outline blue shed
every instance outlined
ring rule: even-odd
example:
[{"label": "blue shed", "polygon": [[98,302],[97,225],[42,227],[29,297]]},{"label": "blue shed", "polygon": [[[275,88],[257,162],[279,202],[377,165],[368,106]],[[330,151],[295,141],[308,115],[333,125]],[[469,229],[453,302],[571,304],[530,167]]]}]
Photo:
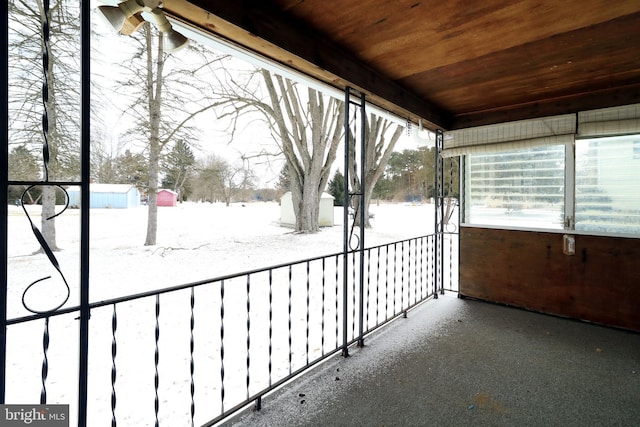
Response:
[{"label": "blue shed", "polygon": [[[127,184],[100,184],[92,183],[90,186],[90,208],[130,208],[140,206],[140,194],[138,190],[135,186]],[[80,187],[72,187],[67,190],[69,197],[69,206],[80,206]]]}]

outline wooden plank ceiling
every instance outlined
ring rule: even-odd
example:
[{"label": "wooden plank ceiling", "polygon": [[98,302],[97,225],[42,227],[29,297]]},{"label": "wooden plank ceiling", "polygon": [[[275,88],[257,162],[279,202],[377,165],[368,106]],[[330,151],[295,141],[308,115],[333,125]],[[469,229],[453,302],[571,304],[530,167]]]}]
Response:
[{"label": "wooden plank ceiling", "polygon": [[421,117],[431,128],[454,129],[640,102],[640,0],[502,0],[465,1],[452,0],[165,0],[165,11],[172,16],[341,88],[349,85],[365,92],[373,103],[414,121]]}]

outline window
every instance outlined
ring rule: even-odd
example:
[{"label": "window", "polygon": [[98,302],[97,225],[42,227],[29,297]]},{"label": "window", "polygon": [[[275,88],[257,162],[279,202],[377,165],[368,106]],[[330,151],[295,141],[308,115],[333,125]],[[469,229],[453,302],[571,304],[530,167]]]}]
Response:
[{"label": "window", "polygon": [[576,230],[623,234],[640,234],[640,165],[637,160],[640,156],[640,143],[637,135],[631,136],[576,140]]},{"label": "window", "polygon": [[466,224],[514,227],[529,229],[567,229],[609,235],[640,235],[640,103],[570,114],[455,130],[445,133],[442,157],[464,156],[464,193],[463,214]]},{"label": "window", "polygon": [[486,154],[469,155],[466,160],[465,221],[472,224],[501,225],[531,228],[562,228],[564,211],[564,164],[565,148],[563,144],[553,146],[537,147],[512,151]]}]

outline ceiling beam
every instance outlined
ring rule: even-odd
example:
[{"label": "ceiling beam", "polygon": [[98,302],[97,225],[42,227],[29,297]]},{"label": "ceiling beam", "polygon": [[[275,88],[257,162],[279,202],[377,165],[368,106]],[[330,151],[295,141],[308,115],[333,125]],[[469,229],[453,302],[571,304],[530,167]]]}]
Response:
[{"label": "ceiling beam", "polygon": [[433,129],[448,129],[454,119],[451,115],[435,104],[429,104],[412,92],[360,61],[353,55],[321,35],[313,32],[285,14],[273,8],[270,2],[259,0],[218,0],[214,1],[198,0],[165,0],[164,10],[171,15],[206,31],[222,37],[234,43],[327,83],[342,90],[348,85],[366,94],[368,101],[399,116],[415,122],[420,118],[426,127]]},{"label": "ceiling beam", "polygon": [[583,111],[631,104],[640,103],[640,83],[634,83],[621,87],[617,87],[612,89],[592,90],[588,92],[549,99],[543,101],[524,104],[517,106],[512,105],[506,108],[474,112],[456,115],[450,125],[450,130],[521,120],[526,119],[573,113]]}]

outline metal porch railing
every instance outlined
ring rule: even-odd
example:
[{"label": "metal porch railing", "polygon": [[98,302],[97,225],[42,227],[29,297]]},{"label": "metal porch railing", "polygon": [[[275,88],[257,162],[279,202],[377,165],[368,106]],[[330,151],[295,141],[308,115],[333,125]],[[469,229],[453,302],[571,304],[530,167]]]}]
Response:
[{"label": "metal porch railing", "polygon": [[[392,320],[405,315],[412,307],[447,290],[457,290],[457,235],[444,232],[442,160],[438,158],[435,234],[366,248],[363,223],[358,227],[361,234],[357,248],[349,248],[346,227],[344,252],[118,298],[90,303],[89,232],[89,204],[81,205],[79,305],[60,308],[27,316],[7,319],[7,280],[1,285],[3,297],[0,306],[3,334],[0,340],[0,403],[70,404],[70,426],[105,425],[110,419],[112,426],[164,425],[168,426],[215,425],[254,401],[259,409],[266,394],[324,360],[340,353],[347,356],[349,345],[364,343],[363,337]],[[89,2],[82,2],[81,93],[82,116],[80,157],[81,175],[78,182],[31,181],[10,181],[5,170],[0,173],[1,201],[7,205],[6,188],[11,185],[80,186],[82,200],[89,200],[90,165],[90,37]],[[349,166],[349,152],[345,149],[345,226],[350,196],[359,196],[361,208],[364,202],[364,174],[361,169],[360,187],[349,189],[346,171]],[[5,253],[8,231],[5,215],[0,226]],[[360,120],[364,121],[364,95],[360,93]],[[0,154],[2,164],[9,164],[7,147]],[[0,262],[3,279],[7,277],[7,259]],[[345,141],[352,135],[349,121],[345,125]],[[8,135],[7,114],[1,124],[4,133]],[[357,133],[364,144],[363,121]],[[438,133],[438,150],[442,149],[442,132]],[[53,253],[47,253],[52,265],[57,266]],[[344,104],[353,103],[348,90]],[[7,7],[0,8],[6,23]],[[1,80],[8,81],[5,66]],[[43,162],[47,164],[44,145]],[[9,63],[5,53],[3,64]]]},{"label": "metal porch railing", "polygon": [[[87,375],[88,392],[86,398],[88,425],[103,425],[111,419],[111,425],[213,425],[253,402],[259,410],[266,394],[310,368],[362,339],[359,318],[365,335],[406,313],[413,307],[445,290],[457,290],[457,235],[446,234],[441,256],[436,253],[436,235],[423,236],[364,249],[364,270],[359,267],[359,251],[334,254],[140,294],[88,304],[91,315],[89,347],[81,349],[76,331],[80,307],[65,308],[46,315],[35,315],[8,320],[7,335],[6,403],[34,401],[39,394],[43,402],[71,403],[72,426],[78,400],[77,376]],[[74,364],[79,351],[88,351],[88,372],[76,372]],[[361,299],[358,285],[361,274],[365,284]],[[348,278],[343,280],[344,260],[348,263]],[[438,273],[444,280],[438,286]]]}]

